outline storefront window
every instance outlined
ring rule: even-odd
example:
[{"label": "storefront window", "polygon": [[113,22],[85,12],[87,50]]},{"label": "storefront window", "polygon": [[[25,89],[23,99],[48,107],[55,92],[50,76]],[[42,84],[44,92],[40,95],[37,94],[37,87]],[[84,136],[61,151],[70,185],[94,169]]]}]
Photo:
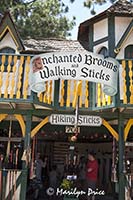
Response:
[{"label": "storefront window", "polygon": [[1,49],[0,48],[0,53],[9,53],[14,54],[15,52],[15,51],[13,48],[9,47],[5,47]]}]

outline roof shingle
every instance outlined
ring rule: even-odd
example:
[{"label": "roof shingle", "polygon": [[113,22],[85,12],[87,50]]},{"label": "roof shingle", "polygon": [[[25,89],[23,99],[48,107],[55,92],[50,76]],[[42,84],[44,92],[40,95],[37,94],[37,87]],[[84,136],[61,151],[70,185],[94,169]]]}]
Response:
[{"label": "roof shingle", "polygon": [[23,40],[23,43],[25,47],[25,51],[32,51],[45,52],[62,51],[75,51],[84,50],[84,49],[80,43],[78,41],[74,40],[58,39],[49,39],[37,40],[33,39],[29,39],[27,40]]},{"label": "roof shingle", "polygon": [[107,8],[107,12],[109,12],[119,14],[131,14],[132,13],[133,15],[133,3],[129,2],[126,0],[120,0],[118,1],[108,9]]}]

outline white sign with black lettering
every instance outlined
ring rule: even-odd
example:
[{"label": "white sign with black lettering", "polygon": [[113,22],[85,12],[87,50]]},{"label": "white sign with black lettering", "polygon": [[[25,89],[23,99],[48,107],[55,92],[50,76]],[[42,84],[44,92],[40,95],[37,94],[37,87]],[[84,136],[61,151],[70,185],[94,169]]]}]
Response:
[{"label": "white sign with black lettering", "polygon": [[[54,125],[69,125],[71,126],[76,124],[76,119],[75,115],[70,115],[56,114],[52,114],[49,118],[49,122]],[[78,126],[100,126],[102,125],[102,121],[101,117],[97,116],[91,116],[83,115],[79,115],[78,118]]]},{"label": "white sign with black lettering", "polygon": [[133,142],[127,142],[126,141],[125,146],[129,146],[133,147]]},{"label": "white sign with black lettering", "polygon": [[56,80],[60,79],[69,80],[87,80],[87,81],[99,83],[104,84],[103,89],[103,91],[106,95],[113,96],[117,93],[117,84],[118,80],[117,80],[119,68],[119,64],[115,59],[111,58],[110,57],[105,59],[102,55],[86,51],[82,52],[55,52],[38,55],[32,58],[31,61],[31,67],[30,84],[31,90],[38,93],[44,91],[45,91],[45,82],[51,80]]}]

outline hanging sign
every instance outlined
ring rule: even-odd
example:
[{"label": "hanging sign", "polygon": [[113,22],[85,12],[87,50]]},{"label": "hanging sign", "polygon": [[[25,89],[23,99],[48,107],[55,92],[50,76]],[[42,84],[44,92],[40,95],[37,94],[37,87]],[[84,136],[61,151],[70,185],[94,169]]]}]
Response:
[{"label": "hanging sign", "polygon": [[85,51],[83,52],[57,52],[49,53],[38,55],[32,58],[31,61],[31,67],[30,84],[31,90],[38,93],[41,92],[45,91],[45,82],[51,80],[63,79],[66,80],[86,80],[92,82],[100,83],[103,84],[103,92],[108,95],[111,96],[115,95],[117,92],[117,78],[118,74],[119,64],[115,59],[111,58],[110,57],[105,59],[102,55],[93,53],[91,52]]},{"label": "hanging sign", "polygon": [[[75,115],[70,115],[56,114],[52,114],[49,118],[49,122],[53,125],[71,125],[69,126],[75,125],[76,121],[76,119]],[[102,124],[102,119],[98,116],[91,116],[83,115],[79,115],[78,118],[78,126],[101,126]]]},{"label": "hanging sign", "polygon": [[129,146],[133,147],[133,142],[127,142],[126,141],[125,146]]}]

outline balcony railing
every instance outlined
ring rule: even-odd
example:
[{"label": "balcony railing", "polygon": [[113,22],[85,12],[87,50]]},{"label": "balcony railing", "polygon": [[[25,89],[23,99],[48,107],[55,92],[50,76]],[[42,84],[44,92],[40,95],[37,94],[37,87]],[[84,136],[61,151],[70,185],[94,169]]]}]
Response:
[{"label": "balcony railing", "polygon": [[0,55],[0,98],[9,99],[28,99],[29,96],[30,98],[31,92],[29,89],[29,80],[30,62],[30,58],[32,57],[25,55]]},{"label": "balcony railing", "polygon": [[[66,108],[64,109],[69,109],[74,107],[75,97],[76,88],[79,81],[73,80],[61,80],[55,81],[51,80],[46,82],[46,89],[45,93],[35,94],[31,92],[29,83],[30,75],[30,65],[31,55],[5,55],[1,54],[0,57],[0,101],[18,101],[20,100],[24,102],[28,100],[32,101],[34,103],[43,105],[44,104],[52,107],[56,106],[61,109]],[[93,110],[100,109],[115,107],[116,97],[106,96],[102,91],[102,86],[100,83],[96,84],[97,83],[91,83],[88,81],[81,81],[80,87],[79,100],[79,107],[83,109]],[[120,105],[133,105],[133,60],[121,60],[120,63],[119,82],[120,82],[117,96],[120,100]]]},{"label": "balcony railing", "polygon": [[131,60],[121,60],[120,63],[120,69],[119,78],[120,82],[119,86],[120,90],[120,96],[121,104],[128,105],[126,104],[131,105],[133,105],[133,59]]}]

